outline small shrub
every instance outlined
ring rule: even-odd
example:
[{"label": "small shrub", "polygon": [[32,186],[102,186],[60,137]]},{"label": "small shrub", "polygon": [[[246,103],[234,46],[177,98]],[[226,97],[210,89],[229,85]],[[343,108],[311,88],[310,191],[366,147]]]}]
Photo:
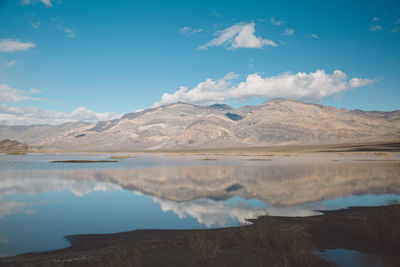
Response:
[{"label": "small shrub", "polygon": [[364,223],[361,228],[361,233],[363,238],[369,241],[375,242],[388,247],[400,246],[400,203],[396,200],[388,200],[386,205],[381,208],[374,214],[366,218]]},{"label": "small shrub", "polygon": [[213,240],[207,237],[205,233],[195,233],[190,237],[191,248],[195,256],[198,260],[203,262],[207,262],[220,255],[221,251],[220,243],[218,239]]},{"label": "small shrub", "polygon": [[277,259],[278,266],[310,266],[315,260],[316,256],[314,253],[314,249],[311,244],[309,235],[305,231],[301,225],[291,225],[282,223],[272,218],[264,217],[265,218],[257,219],[252,225],[242,226],[242,234],[245,240],[254,244],[259,247],[263,247],[273,254]]}]

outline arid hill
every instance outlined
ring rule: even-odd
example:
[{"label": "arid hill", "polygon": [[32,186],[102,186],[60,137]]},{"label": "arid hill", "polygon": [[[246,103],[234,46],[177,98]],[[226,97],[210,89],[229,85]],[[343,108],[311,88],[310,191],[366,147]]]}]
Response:
[{"label": "arid hill", "polygon": [[236,109],[226,105],[213,105],[207,107],[183,103],[177,103],[128,114],[124,115],[119,119],[94,123],[71,123],[58,126],[0,126],[0,139],[13,137],[19,141],[46,149],[107,151],[118,150],[149,150],[215,148],[236,147],[252,147],[273,145],[302,144],[317,144],[393,140],[400,140],[400,111],[385,112],[338,109],[333,107],[306,103],[289,99],[274,99],[257,106],[246,106]]},{"label": "arid hill", "polygon": [[33,149],[33,148],[25,144],[23,144],[17,141],[7,139],[0,141],[0,152],[5,153],[3,152],[10,153],[15,152],[13,153],[21,152],[25,152],[32,151]]}]

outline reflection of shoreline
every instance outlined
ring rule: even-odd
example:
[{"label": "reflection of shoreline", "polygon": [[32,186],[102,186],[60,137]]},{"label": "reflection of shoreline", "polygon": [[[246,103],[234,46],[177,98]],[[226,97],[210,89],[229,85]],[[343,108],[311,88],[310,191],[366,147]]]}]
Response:
[{"label": "reflection of shoreline", "polygon": [[161,167],[113,170],[68,170],[14,171],[8,170],[0,171],[1,176],[0,185],[0,199],[8,195],[37,194],[43,192],[69,190],[79,197],[95,190],[109,191],[120,188],[143,193],[162,199],[178,202],[183,202],[203,198],[218,200],[225,200],[235,196],[247,199],[259,199],[271,205],[281,207],[299,205],[305,203],[353,195],[374,194],[400,194],[400,164],[389,162],[333,162],[309,163],[286,165],[221,166],[181,167]]},{"label": "reflection of shoreline", "polygon": [[392,162],[323,162],[305,162],[290,165],[276,164],[234,166],[168,167],[138,168],[134,169],[102,170],[95,169],[91,170],[4,170],[0,171],[0,203],[3,208],[0,214],[4,215],[24,211],[27,203],[23,203],[11,205],[4,200],[5,196],[36,194],[47,192],[68,190],[77,196],[82,196],[94,191],[111,191],[122,188],[135,192],[152,196],[154,202],[159,203],[163,212],[172,211],[181,218],[188,216],[194,217],[199,222],[207,226],[216,225],[225,226],[232,220],[243,223],[246,218],[252,218],[256,215],[264,212],[265,208],[257,208],[247,205],[232,205],[228,201],[224,201],[236,196],[243,199],[258,199],[270,205],[268,211],[270,215],[295,216],[303,216],[316,214],[313,210],[325,208],[321,205],[305,207],[303,203],[317,203],[322,200],[353,195],[374,194],[400,194],[400,165]]}]

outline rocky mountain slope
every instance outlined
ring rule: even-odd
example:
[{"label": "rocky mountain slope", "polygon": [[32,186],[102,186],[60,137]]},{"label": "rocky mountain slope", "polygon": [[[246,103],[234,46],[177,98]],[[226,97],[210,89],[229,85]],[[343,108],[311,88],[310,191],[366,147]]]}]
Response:
[{"label": "rocky mountain slope", "polygon": [[5,139],[12,139],[24,143],[31,145],[37,145],[46,140],[54,137],[63,135],[64,133],[69,131],[73,129],[79,128],[91,124],[86,122],[80,122],[74,123],[70,122],[59,125],[42,125],[20,126],[12,126],[0,125],[0,140]]},{"label": "rocky mountain slope", "polygon": [[7,139],[3,139],[5,140],[0,141],[0,151],[1,153],[20,152],[24,152],[33,151],[33,148],[25,144],[23,144],[17,141]]},{"label": "rocky mountain slope", "polygon": [[119,119],[94,123],[74,123],[55,126],[0,126],[0,140],[17,133],[13,138],[19,141],[46,149],[107,151],[112,150],[143,150],[199,148],[247,147],[280,144],[338,143],[342,142],[396,140],[400,140],[400,111],[387,112],[338,109],[333,107],[306,103],[289,99],[274,99],[257,106],[247,106],[237,109],[224,105],[214,105],[207,107],[183,103],[179,103],[163,106],[125,115]]}]

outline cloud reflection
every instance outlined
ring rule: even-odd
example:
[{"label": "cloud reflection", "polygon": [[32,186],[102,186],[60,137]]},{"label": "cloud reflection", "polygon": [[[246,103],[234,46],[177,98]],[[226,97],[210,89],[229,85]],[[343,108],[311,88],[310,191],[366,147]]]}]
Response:
[{"label": "cloud reflection", "polygon": [[[48,192],[68,190],[78,197],[96,191],[113,191],[121,188],[151,196],[164,212],[171,211],[181,218],[192,217],[207,226],[218,225],[223,226],[234,220],[244,223],[245,218],[252,218],[264,211],[266,207],[255,207],[246,202],[247,199],[256,199],[267,204],[269,214],[285,216],[303,216],[315,214],[314,209],[324,209],[320,201],[353,195],[376,194],[400,194],[400,165],[396,162],[353,162],[312,161],[300,162],[266,164],[234,166],[225,166],[221,165],[194,167],[185,166],[175,167],[170,166],[146,168],[109,170],[105,169],[73,170],[0,170],[0,217],[23,211],[34,215],[34,210],[26,210],[28,203],[6,200],[5,196],[32,195]],[[242,202],[234,203],[228,200],[234,197],[242,198]],[[305,203],[315,203],[310,205]]]}]

